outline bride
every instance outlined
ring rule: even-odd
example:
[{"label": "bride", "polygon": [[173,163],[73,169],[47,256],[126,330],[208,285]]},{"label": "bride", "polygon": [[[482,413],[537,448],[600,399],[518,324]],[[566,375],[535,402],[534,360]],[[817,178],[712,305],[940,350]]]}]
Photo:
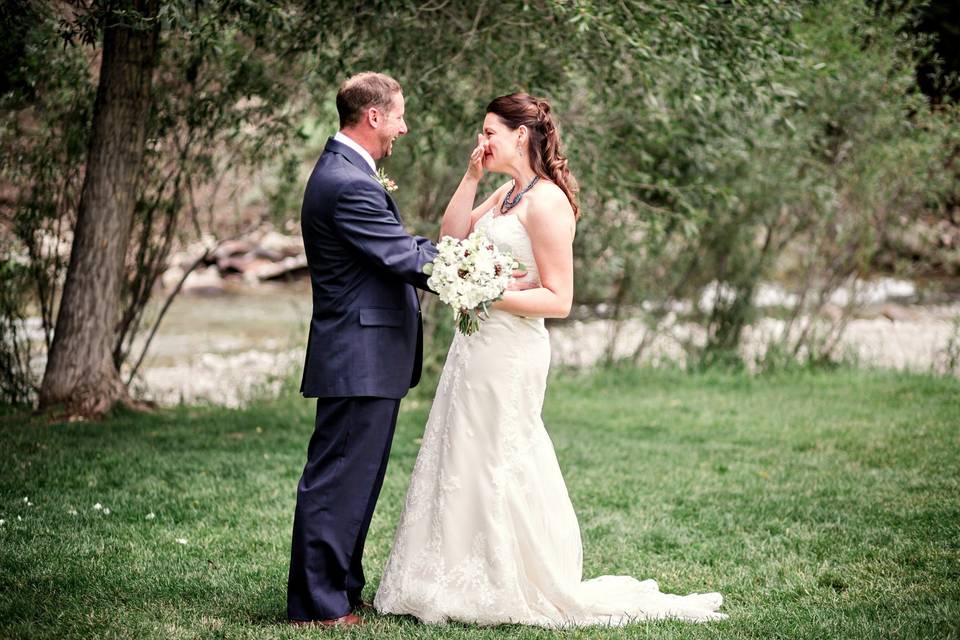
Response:
[{"label": "bride", "polygon": [[[410,614],[427,623],[454,621],[483,624],[515,623],[553,627],[625,624],[636,620],[664,618],[704,621],[727,618],[717,611],[723,600],[719,593],[676,595],[661,593],[655,581],[608,575],[583,582],[581,533],[550,439],[540,418],[550,359],[550,345],[543,318],[568,316],[574,290],[572,246],[579,211],[576,183],[561,152],[559,135],[547,102],[518,92],[491,101],[467,171],[444,214],[440,234],[463,238],[476,228],[485,229],[488,238],[526,265],[533,288],[505,292],[477,333],[467,336],[457,333],[450,348],[418,455],[394,543],[373,605],[381,613]],[[513,177],[479,206],[472,207],[483,169]]]}]

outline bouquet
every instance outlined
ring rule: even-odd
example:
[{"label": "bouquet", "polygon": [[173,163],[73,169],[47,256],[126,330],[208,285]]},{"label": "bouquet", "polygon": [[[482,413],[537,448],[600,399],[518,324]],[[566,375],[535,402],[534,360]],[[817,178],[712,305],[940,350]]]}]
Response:
[{"label": "bouquet", "polygon": [[478,330],[482,319],[488,316],[490,303],[500,298],[510,281],[514,270],[522,267],[510,254],[499,250],[486,237],[482,230],[472,232],[464,241],[445,236],[438,244],[438,254],[434,261],[425,265],[422,271],[429,276],[428,285],[439,294],[440,300],[454,309],[459,331],[465,335],[470,335]]}]

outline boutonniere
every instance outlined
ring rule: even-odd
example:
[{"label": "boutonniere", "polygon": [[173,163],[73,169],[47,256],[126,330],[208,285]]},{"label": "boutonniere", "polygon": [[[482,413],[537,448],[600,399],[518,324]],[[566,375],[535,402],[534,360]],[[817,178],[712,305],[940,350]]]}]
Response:
[{"label": "boutonniere", "polygon": [[392,192],[397,190],[398,188],[397,184],[384,172],[383,168],[378,168],[375,178],[387,192]]}]

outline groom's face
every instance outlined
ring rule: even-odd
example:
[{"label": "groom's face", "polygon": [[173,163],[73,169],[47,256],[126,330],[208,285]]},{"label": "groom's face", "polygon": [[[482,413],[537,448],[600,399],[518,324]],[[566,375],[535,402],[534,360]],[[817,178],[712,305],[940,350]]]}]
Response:
[{"label": "groom's face", "polygon": [[377,128],[380,145],[380,159],[391,155],[394,141],[399,137],[406,134],[408,130],[404,119],[405,107],[404,99],[402,93],[397,93],[394,97],[391,107],[383,116],[381,126]]}]

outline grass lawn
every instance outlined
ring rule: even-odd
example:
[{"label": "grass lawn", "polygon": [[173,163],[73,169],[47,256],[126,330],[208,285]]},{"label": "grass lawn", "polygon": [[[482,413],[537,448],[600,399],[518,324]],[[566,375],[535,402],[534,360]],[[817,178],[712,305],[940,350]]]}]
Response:
[{"label": "grass lawn", "polygon": [[[242,411],[192,407],[141,415],[121,415],[99,424],[32,425],[9,413],[0,417],[0,638],[130,637],[135,638],[553,638],[960,638],[960,381],[894,373],[845,371],[756,378],[712,373],[696,375],[642,370],[610,370],[592,374],[556,376],[549,391],[544,414],[583,530],[586,577],[617,573],[657,579],[665,592],[721,591],[730,620],[702,625],[672,622],[642,623],[622,629],[548,630],[517,627],[423,626],[410,619],[369,615],[366,628],[344,631],[292,629],[285,624],[285,588],[295,490],[312,426],[313,402],[294,397],[262,402]],[[429,404],[415,398],[404,402],[387,479],[365,552],[368,599],[373,597],[391,542]]]}]

